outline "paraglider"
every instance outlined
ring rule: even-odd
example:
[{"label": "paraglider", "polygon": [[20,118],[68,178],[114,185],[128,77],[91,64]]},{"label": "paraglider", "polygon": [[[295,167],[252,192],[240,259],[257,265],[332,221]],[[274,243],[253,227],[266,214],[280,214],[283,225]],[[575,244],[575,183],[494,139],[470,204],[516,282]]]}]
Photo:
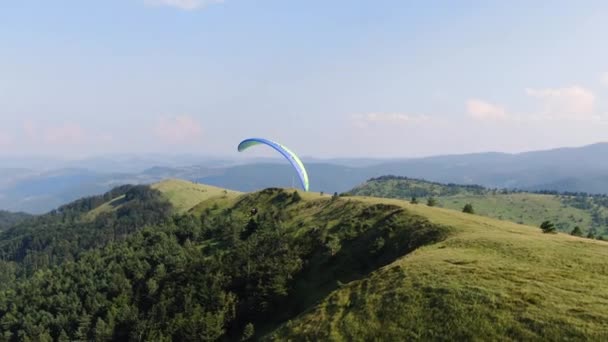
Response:
[{"label": "paraglider", "polygon": [[307,172],[302,162],[298,156],[286,147],[276,142],[267,139],[259,138],[250,138],[242,141],[238,146],[238,151],[241,152],[251,147],[256,145],[263,144],[268,146],[274,149],[283,155],[291,164],[294,168],[298,174],[302,187],[305,191],[309,191],[309,181]]}]

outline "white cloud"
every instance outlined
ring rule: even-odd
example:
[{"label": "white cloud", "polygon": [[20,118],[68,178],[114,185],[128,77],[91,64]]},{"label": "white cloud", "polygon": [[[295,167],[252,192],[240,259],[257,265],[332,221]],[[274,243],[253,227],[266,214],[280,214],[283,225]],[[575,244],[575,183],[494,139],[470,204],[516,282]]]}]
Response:
[{"label": "white cloud", "polygon": [[400,125],[405,124],[426,122],[431,120],[430,116],[424,115],[416,115],[401,113],[383,113],[373,112],[371,113],[354,115],[355,125],[359,127],[366,127],[372,124],[384,124],[393,125],[397,124]]},{"label": "white cloud", "polygon": [[203,130],[199,122],[195,119],[189,116],[179,116],[169,119],[160,119],[154,129],[154,132],[156,136],[165,142],[173,144],[182,144],[195,142],[201,138]]},{"label": "white cloud", "polygon": [[602,73],[600,77],[600,81],[603,85],[608,86],[608,72],[603,72],[605,73]]},{"label": "white cloud", "polygon": [[536,89],[526,88],[525,93],[539,102],[540,108],[529,112],[516,115],[508,111],[503,107],[478,99],[471,99],[466,102],[467,112],[470,117],[476,120],[487,121],[507,120],[517,122],[560,121],[605,121],[607,117],[598,115],[595,110],[595,95],[589,90],[583,87],[577,85],[569,87]]},{"label": "white cloud", "polygon": [[594,117],[593,113],[595,108],[595,95],[589,90],[580,86],[570,86],[572,87],[558,88],[534,89],[529,88],[525,89],[526,94],[541,101],[542,107],[542,116],[565,119],[588,119]]},{"label": "white cloud", "polygon": [[225,0],[145,0],[146,4],[154,6],[165,6],[174,7],[179,9],[188,11],[200,9],[210,5],[223,3]]},{"label": "white cloud", "polygon": [[508,114],[504,108],[479,99],[469,99],[466,104],[468,115],[472,118],[476,120],[489,121],[504,120],[508,118]]}]

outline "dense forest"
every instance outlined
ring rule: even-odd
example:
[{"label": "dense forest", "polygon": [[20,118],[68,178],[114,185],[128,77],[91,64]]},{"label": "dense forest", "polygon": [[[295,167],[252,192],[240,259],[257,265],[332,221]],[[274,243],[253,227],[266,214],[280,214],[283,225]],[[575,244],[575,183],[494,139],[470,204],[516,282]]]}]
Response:
[{"label": "dense forest", "polygon": [[30,217],[32,217],[30,215],[23,213],[14,213],[2,210],[0,210],[0,231],[4,230],[24,221]]},{"label": "dense forest", "polygon": [[[0,235],[1,266],[0,305],[0,336],[6,341],[131,340],[245,340],[260,336],[303,311],[342,283],[356,279],[426,244],[439,241],[447,236],[448,229],[435,225],[396,206],[358,203],[336,197],[303,202],[298,192],[271,189],[245,196],[231,206],[213,205],[179,216],[159,192],[144,186],[124,186],[103,195],[77,201],[50,213],[17,225]],[[86,214],[108,202],[116,204],[115,210],[101,212],[93,218]]]},{"label": "dense forest", "polygon": [[[38,270],[64,262],[76,260],[79,254],[92,248],[104,246],[111,242],[123,239],[143,226],[164,223],[170,216],[170,203],[164,199],[159,192],[146,186],[121,186],[101,196],[95,196],[76,201],[52,211],[48,214],[34,217],[18,224],[0,234],[0,261],[5,265],[15,263],[16,276],[31,275]],[[89,211],[108,201],[119,198],[122,200],[113,203],[122,205],[115,210],[102,213],[89,220],[86,215]],[[5,273],[4,277],[11,273]]]}]

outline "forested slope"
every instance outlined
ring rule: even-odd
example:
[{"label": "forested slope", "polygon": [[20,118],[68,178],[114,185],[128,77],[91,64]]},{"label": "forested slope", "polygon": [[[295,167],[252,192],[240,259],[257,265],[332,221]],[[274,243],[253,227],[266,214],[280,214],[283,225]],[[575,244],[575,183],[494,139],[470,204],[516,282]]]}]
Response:
[{"label": "forested slope", "polygon": [[[2,234],[2,246],[23,246],[4,258],[5,277],[0,294],[0,336],[9,341],[94,340],[246,340],[254,338],[285,340],[366,340],[380,338],[392,340],[467,339],[484,338],[522,340],[565,337],[574,340],[603,339],[608,336],[608,260],[608,243],[557,234],[543,234],[537,228],[391,199],[331,196],[272,188],[249,194],[221,192],[199,197],[200,202],[186,212],[176,209],[174,203],[193,203],[182,196],[168,196],[171,186],[151,188],[126,186],[108,195],[105,202],[89,199],[74,203],[38,220],[39,226],[23,226]],[[114,210],[98,210],[91,220],[90,212],[115,202]],[[175,187],[193,186],[178,182]],[[200,190],[189,194],[207,194]]]}]

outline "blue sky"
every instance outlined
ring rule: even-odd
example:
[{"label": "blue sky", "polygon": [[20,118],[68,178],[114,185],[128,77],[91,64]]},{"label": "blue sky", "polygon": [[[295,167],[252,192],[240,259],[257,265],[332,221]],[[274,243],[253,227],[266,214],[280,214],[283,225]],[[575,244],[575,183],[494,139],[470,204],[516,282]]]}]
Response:
[{"label": "blue sky", "polygon": [[117,153],[197,153],[209,155],[233,155],[239,140],[253,135],[276,139],[303,155],[322,157],[356,156],[365,157],[401,157],[486,151],[519,151],[608,141],[608,44],[604,44],[608,28],[608,5],[601,1],[457,1],[424,1],[144,0],[3,1],[0,8],[0,155],[35,155],[80,156]]}]

